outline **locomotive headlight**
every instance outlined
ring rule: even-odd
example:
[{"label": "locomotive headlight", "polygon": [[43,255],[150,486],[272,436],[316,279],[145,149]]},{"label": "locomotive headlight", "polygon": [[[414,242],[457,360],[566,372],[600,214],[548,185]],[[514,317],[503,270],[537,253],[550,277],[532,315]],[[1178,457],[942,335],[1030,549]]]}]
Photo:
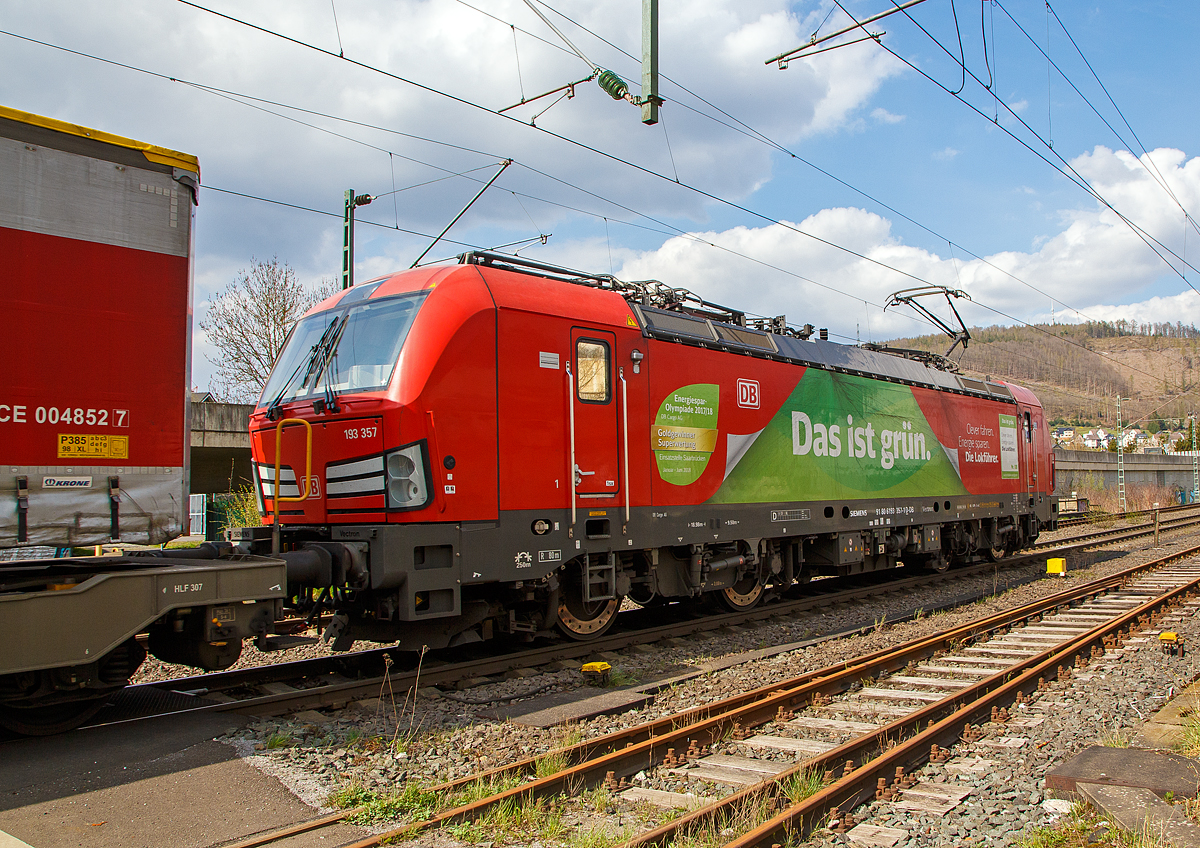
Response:
[{"label": "locomotive headlight", "polygon": [[387,492],[388,508],[417,509],[425,505],[429,499],[423,443],[417,443],[388,454],[386,460]]}]

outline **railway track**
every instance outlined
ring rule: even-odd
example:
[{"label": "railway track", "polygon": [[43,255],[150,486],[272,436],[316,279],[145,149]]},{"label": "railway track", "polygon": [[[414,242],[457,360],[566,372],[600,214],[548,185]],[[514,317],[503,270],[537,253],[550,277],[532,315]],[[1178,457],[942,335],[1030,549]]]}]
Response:
[{"label": "railway track", "polygon": [[[465,679],[482,679],[524,667],[534,667],[560,661],[585,659],[603,651],[617,651],[670,638],[682,638],[726,626],[779,619],[886,594],[909,592],[995,572],[997,565],[980,564],[942,574],[932,573],[900,578],[882,573],[864,585],[841,578],[815,581],[803,597],[762,606],[749,611],[692,617],[682,608],[674,613],[680,620],[658,624],[673,613],[661,607],[632,613],[637,622],[594,641],[550,644],[461,661],[422,665],[419,669],[401,668],[392,661],[396,653],[389,648],[188,677],[127,687],[120,695],[132,702],[134,711],[143,703],[150,708],[115,720],[136,720],[178,712],[215,712],[232,711],[261,716],[280,715],[294,710],[339,707],[359,698],[379,696],[383,686],[400,693],[415,685],[428,686],[453,685]],[[1006,571],[1015,571],[1027,565],[1026,559],[1014,559],[1000,566]],[[114,719],[101,714],[93,724],[113,723]],[[955,598],[949,607],[974,599]],[[924,606],[924,613],[933,613],[940,607]],[[166,700],[168,706],[157,711],[154,706]],[[1004,587],[1016,584],[1004,580]],[[185,704],[190,697],[196,704]]]},{"label": "railway track", "polygon": [[[1154,509],[1129,511],[1122,514],[1108,513],[1094,510],[1078,515],[1060,515],[1058,522],[1059,529],[1067,529],[1080,526],[1119,520],[1129,520],[1135,517],[1152,517],[1155,511]],[[1194,504],[1163,506],[1156,511],[1163,515],[1200,509],[1200,505]]]},{"label": "railway track", "polygon": [[[357,699],[379,696],[382,691],[404,692],[414,686],[454,685],[464,679],[483,679],[519,668],[588,658],[602,651],[617,651],[670,638],[683,638],[724,626],[791,617],[835,604],[845,604],[891,592],[907,592],[995,571],[998,566],[988,563],[954,569],[942,574],[930,573],[897,579],[895,571],[855,577],[855,582],[835,577],[809,583],[806,596],[761,606],[742,612],[686,618],[661,624],[664,615],[687,613],[681,604],[621,614],[634,624],[593,641],[552,644],[459,661],[427,663],[418,668],[405,668],[400,662],[412,663],[413,655],[402,655],[388,648],[208,674],[132,686],[120,693],[114,706],[99,714],[93,724],[138,720],[181,712],[215,712],[232,711],[261,716],[281,715],[295,710],[341,707]],[[1030,552],[1001,561],[1005,570],[1015,570],[1054,554],[1065,556],[1096,545],[1113,544],[1154,534],[1154,523],[1116,529],[1110,528],[1035,546]],[[1160,533],[1200,524],[1200,515],[1160,523]],[[962,597],[944,606],[954,606],[975,599]],[[935,612],[937,608],[924,606],[923,613]]]},{"label": "railway track", "polygon": [[[747,808],[767,813],[731,845],[767,847],[841,810],[849,810],[878,791],[909,794],[925,803],[941,789],[914,785],[903,775],[951,746],[967,728],[1040,688],[1041,680],[1071,674],[1071,664],[1115,647],[1136,628],[1157,621],[1164,607],[1200,590],[1200,547],[1195,547],[939,633],[625,730],[425,790],[430,800],[486,796],[346,846],[360,848],[412,837],[427,830],[481,818],[498,805],[527,805],[603,784],[620,793],[622,780],[640,771],[666,768],[728,788],[729,794],[625,843],[625,848],[668,844],[715,822],[748,821]],[[357,812],[351,809],[237,843],[229,848],[253,848],[346,819]],[[709,748],[732,739],[746,755],[711,754]],[[687,807],[695,799],[656,797],[651,802]],[[755,752],[791,752],[794,761],[755,757]],[[567,767],[541,777],[546,762],[563,762]],[[793,798],[798,785],[817,790],[806,798]],[[488,786],[504,787],[500,792],[480,792]]]}]

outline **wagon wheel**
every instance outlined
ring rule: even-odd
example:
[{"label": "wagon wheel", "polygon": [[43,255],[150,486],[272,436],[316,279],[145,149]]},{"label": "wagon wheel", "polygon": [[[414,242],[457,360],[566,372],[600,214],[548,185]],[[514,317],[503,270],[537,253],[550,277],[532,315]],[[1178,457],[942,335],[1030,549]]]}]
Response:
[{"label": "wagon wheel", "polygon": [[759,578],[757,574],[752,574],[739,581],[732,586],[724,588],[717,592],[717,597],[722,606],[733,612],[739,612],[751,609],[761,600],[764,590],[764,584]]},{"label": "wagon wheel", "polygon": [[922,569],[929,572],[942,573],[946,572],[950,566],[950,559],[940,553],[931,555],[926,559],[922,565]]},{"label": "wagon wheel", "polygon": [[585,602],[583,596],[582,573],[587,564],[584,560],[579,568],[569,567],[565,570],[558,611],[558,620],[556,627],[569,638],[578,641],[585,641],[599,637],[610,629],[616,619],[621,603],[619,596],[606,600]]},{"label": "wagon wheel", "polygon": [[26,707],[0,706],[0,727],[15,733],[28,736],[43,736],[61,733],[79,726],[99,712],[109,701],[112,693],[108,692],[99,697]]},{"label": "wagon wheel", "polygon": [[998,547],[989,547],[983,551],[984,555],[989,562],[997,562],[1009,555],[1007,549],[1002,546]]}]

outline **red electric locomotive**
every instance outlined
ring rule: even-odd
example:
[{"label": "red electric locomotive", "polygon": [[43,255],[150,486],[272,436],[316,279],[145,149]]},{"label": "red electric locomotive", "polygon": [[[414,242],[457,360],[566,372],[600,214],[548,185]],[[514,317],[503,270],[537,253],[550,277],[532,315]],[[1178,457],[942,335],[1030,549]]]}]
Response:
[{"label": "red electric locomotive", "polygon": [[1009,383],[971,380],[911,359],[795,334],[778,319],[757,328],[742,315],[655,282],[627,283],[488,252],[461,256],[460,264],[406,271],[353,287],[317,306],[296,325],[250,421],[265,526],[244,531],[243,540],[257,551],[280,550],[289,563],[289,589],[297,604],[335,612],[329,635],[342,648],[354,638],[393,641],[408,649],[462,644],[502,633],[539,634],[555,629],[575,639],[595,638],[611,625],[624,596],[642,605],[708,594],[732,610],[752,607],[771,591],[818,574],[846,574],[905,566],[940,569],[976,554],[995,558],[1025,545],[1055,521],[1052,453],[1041,407],[1031,392]]}]

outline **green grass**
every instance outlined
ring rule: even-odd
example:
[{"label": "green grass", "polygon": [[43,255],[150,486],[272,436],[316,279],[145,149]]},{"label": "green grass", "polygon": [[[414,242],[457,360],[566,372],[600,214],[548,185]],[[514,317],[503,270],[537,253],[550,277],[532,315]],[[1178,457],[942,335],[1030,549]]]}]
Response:
[{"label": "green grass", "polygon": [[1132,733],[1129,729],[1117,728],[1111,728],[1101,733],[1097,741],[1100,746],[1112,748],[1128,748],[1131,744]]},{"label": "green grass", "polygon": [[327,797],[326,804],[337,809],[349,809],[362,808],[346,819],[352,823],[373,824],[408,816],[415,820],[425,820],[435,815],[443,806],[443,798],[410,782],[399,794],[383,795],[367,789],[358,784],[350,784],[337,789]]},{"label": "green grass", "polygon": [[1185,721],[1182,727],[1181,738],[1175,747],[1179,752],[1190,757],[1200,757],[1200,712],[1191,712],[1185,716]]},{"label": "green grass", "polygon": [[606,686],[609,688],[617,688],[634,684],[640,681],[640,675],[635,673],[617,669],[613,669],[610,673]]},{"label": "green grass", "polygon": [[1024,836],[1018,844],[1018,848],[1171,848],[1163,837],[1148,826],[1139,831],[1128,831],[1100,818],[1093,809],[1077,802],[1068,815],[1054,825],[1035,829]]},{"label": "green grass", "polygon": [[273,733],[267,740],[265,744],[266,749],[271,750],[290,746],[291,740],[289,736],[279,733]]},{"label": "green grass", "polygon": [[326,799],[326,805],[338,809],[351,809],[362,805],[374,799],[376,795],[357,783],[351,783],[338,788],[329,794]]},{"label": "green grass", "polygon": [[565,753],[561,750],[556,750],[543,755],[535,760],[535,773],[538,778],[545,778],[564,770],[568,765],[568,759]]},{"label": "green grass", "polygon": [[819,768],[805,768],[784,779],[780,785],[781,790],[791,804],[795,805],[819,791],[824,787],[824,771]]},{"label": "green grass", "polygon": [[613,797],[611,792],[605,785],[601,784],[593,788],[582,793],[580,797],[583,803],[594,812],[598,814],[604,814],[608,812],[613,802]]},{"label": "green grass", "polygon": [[591,827],[586,829],[580,828],[574,831],[566,842],[567,848],[610,848],[618,843],[621,839],[620,834],[603,827]]},{"label": "green grass", "polygon": [[166,544],[164,548],[173,550],[176,549],[187,549],[198,548],[202,542],[199,540],[188,540],[186,541],[177,539]]},{"label": "green grass", "polygon": [[561,837],[569,830],[562,820],[562,812],[541,799],[530,801],[508,798],[491,807],[480,817],[474,820],[451,825],[445,829],[457,840],[471,844],[486,841],[506,840],[516,838],[523,844],[527,844],[533,836],[545,840],[553,840]]},{"label": "green grass", "polygon": [[774,810],[774,806],[768,793],[762,792],[750,796],[733,812],[722,812],[714,816],[703,818],[684,830],[676,833],[672,845],[676,848],[720,848],[737,836],[746,833],[772,817]]}]

